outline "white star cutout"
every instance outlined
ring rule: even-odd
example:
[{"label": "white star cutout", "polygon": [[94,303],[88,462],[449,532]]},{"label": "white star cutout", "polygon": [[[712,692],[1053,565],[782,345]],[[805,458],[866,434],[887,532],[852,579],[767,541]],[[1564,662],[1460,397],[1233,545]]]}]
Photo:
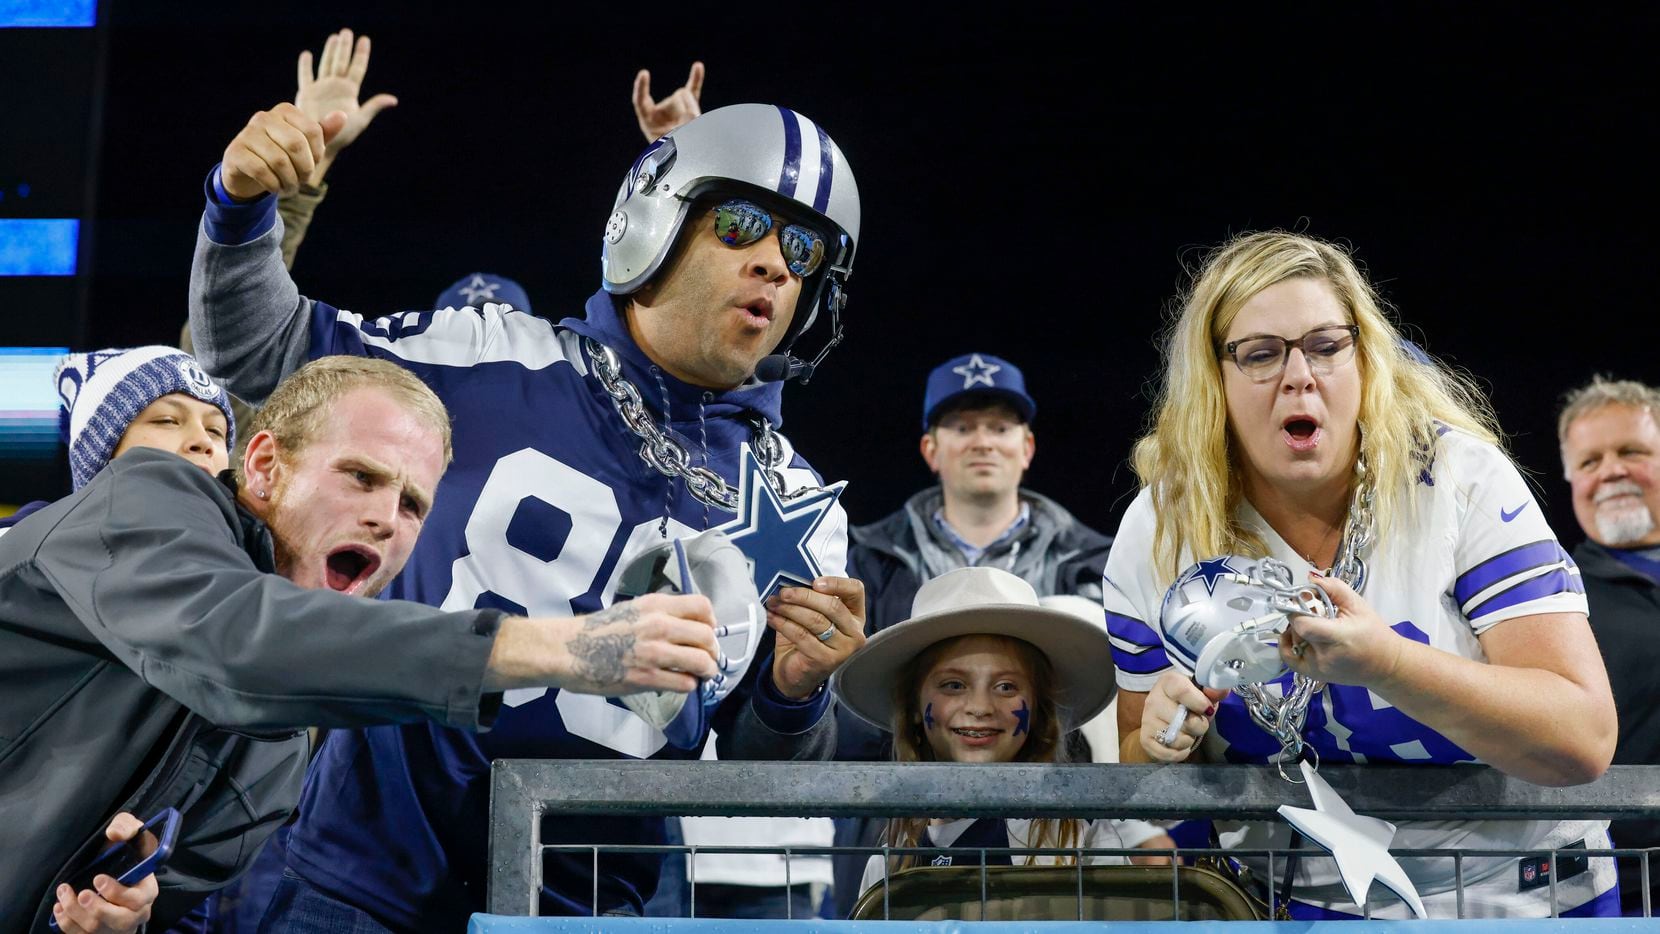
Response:
[{"label": "white star cutout", "polygon": [[1387,849],[1396,831],[1395,825],[1379,819],[1355,814],[1332,787],[1306,762],[1299,762],[1300,767],[1315,806],[1314,810],[1285,806],[1278,807],[1279,814],[1313,842],[1333,855],[1345,887],[1356,905],[1365,905],[1370,886],[1374,878],[1397,895],[1420,918],[1427,917],[1423,904],[1404,870]]},{"label": "white star cutout", "polygon": [[476,305],[482,300],[491,300],[496,298],[495,292],[500,287],[500,283],[494,282],[487,282],[481,275],[474,275],[468,283],[459,290],[469,305]]},{"label": "white star cutout", "polygon": [[966,364],[953,368],[951,372],[964,377],[963,390],[969,389],[978,384],[982,384],[988,387],[996,387],[991,376],[1002,369],[1000,365],[986,363],[978,354],[973,354]]}]

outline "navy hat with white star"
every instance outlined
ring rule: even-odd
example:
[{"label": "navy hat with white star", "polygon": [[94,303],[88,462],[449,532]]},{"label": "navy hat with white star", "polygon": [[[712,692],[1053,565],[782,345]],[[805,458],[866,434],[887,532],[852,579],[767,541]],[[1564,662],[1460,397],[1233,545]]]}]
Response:
[{"label": "navy hat with white star", "polygon": [[1010,405],[1024,422],[1032,422],[1037,406],[1027,393],[1023,376],[1020,370],[1006,360],[987,354],[973,353],[954,358],[935,368],[928,378],[924,400],[923,431],[929,430],[943,408],[969,394],[988,395]]},{"label": "navy hat with white star", "polygon": [[443,291],[436,300],[435,308],[458,308],[466,306],[481,308],[485,302],[504,303],[519,311],[532,312],[531,302],[527,292],[518,282],[510,278],[483,272],[475,272],[462,277]]}]

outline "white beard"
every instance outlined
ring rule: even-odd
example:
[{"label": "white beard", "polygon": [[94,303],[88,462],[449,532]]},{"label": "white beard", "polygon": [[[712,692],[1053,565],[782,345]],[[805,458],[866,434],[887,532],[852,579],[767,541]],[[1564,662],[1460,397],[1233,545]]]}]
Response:
[{"label": "white beard", "polygon": [[1600,540],[1606,545],[1617,548],[1637,544],[1650,535],[1656,527],[1655,520],[1647,505],[1640,501],[1631,507],[1598,508],[1595,520]]}]

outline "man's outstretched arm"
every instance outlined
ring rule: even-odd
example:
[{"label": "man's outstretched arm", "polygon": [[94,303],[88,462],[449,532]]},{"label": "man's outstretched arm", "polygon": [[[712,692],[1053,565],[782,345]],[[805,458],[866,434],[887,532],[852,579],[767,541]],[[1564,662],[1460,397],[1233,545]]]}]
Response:
[{"label": "man's outstretched arm", "polygon": [[[83,492],[78,503],[31,545],[9,532],[6,545],[27,550],[29,571],[46,579],[86,633],[147,683],[221,726],[261,729],[316,724],[347,727],[430,718],[463,729],[489,725],[501,690],[517,687],[552,687],[583,693],[618,695],[646,690],[690,691],[717,671],[712,612],[706,597],[653,594],[585,617],[518,618],[490,609],[446,611],[406,601],[366,599],[300,587],[282,577],[259,571],[227,526],[226,514],[234,509],[229,491],[203,471],[166,452],[137,449],[118,459]],[[77,632],[60,631],[54,637],[77,639]]]}]

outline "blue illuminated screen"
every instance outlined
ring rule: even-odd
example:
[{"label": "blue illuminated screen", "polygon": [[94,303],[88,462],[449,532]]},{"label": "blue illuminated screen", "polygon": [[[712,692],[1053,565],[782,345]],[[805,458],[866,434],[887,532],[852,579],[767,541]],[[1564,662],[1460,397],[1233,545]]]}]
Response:
[{"label": "blue illuminated screen", "polygon": [[55,370],[69,350],[64,347],[0,347],[0,459],[49,459],[56,456],[60,444],[59,425],[59,401],[53,381]]}]

